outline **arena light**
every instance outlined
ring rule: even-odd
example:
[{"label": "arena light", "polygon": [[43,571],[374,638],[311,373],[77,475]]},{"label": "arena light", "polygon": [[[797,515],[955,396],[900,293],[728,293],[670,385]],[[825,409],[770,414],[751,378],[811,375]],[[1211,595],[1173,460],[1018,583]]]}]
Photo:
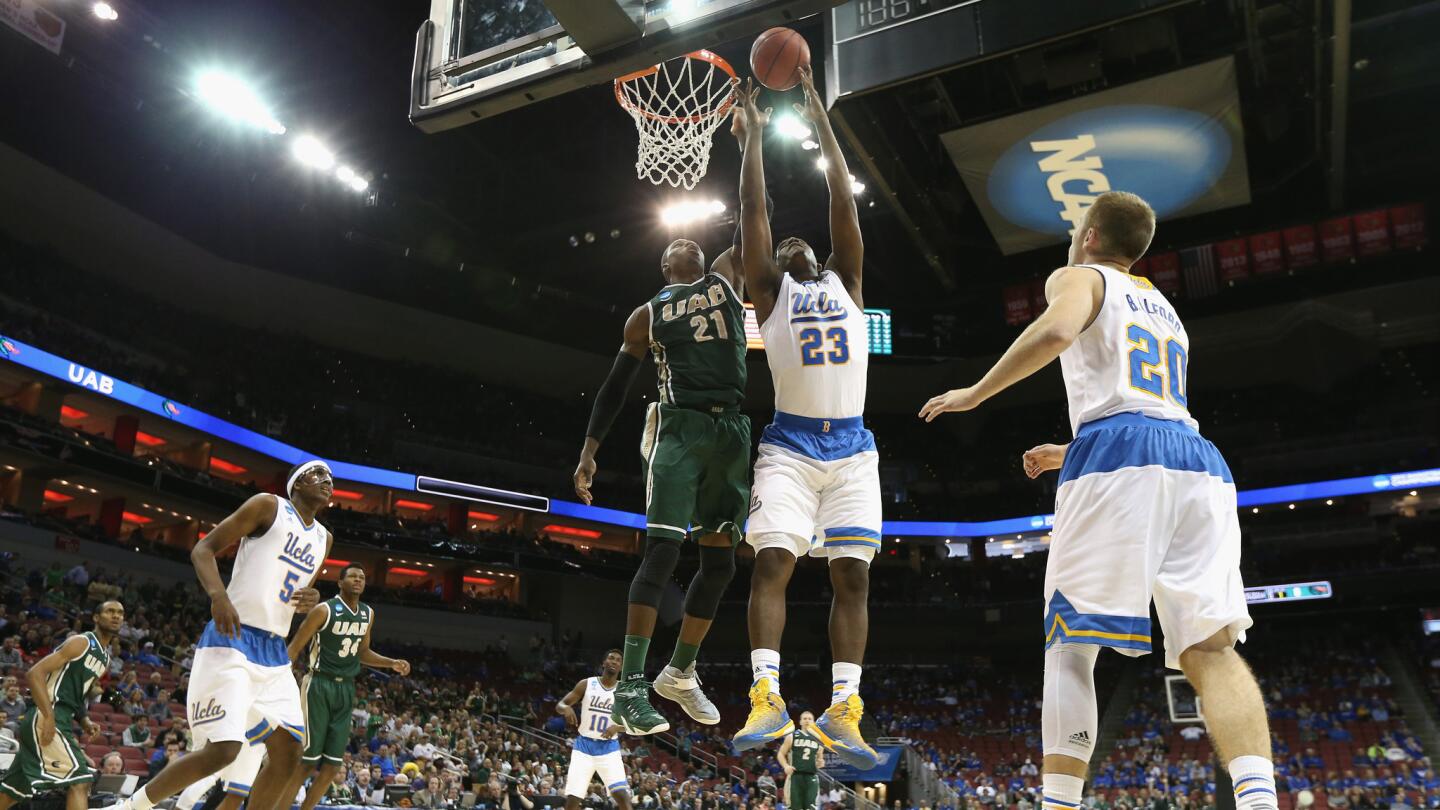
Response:
[{"label": "arena light", "polygon": [[433,504],[405,499],[399,499],[394,502],[394,507],[419,511],[429,511],[435,508]]},{"label": "arena light", "polygon": [[199,98],[219,114],[234,121],[248,125],[276,135],[284,134],[286,130],[278,121],[253,89],[237,77],[220,70],[201,71],[196,80],[196,88]]},{"label": "arena light", "polygon": [[344,567],[349,565],[351,561],[333,558],[326,558],[323,563],[328,566]]},{"label": "arena light", "polygon": [[210,467],[221,472],[233,475],[241,475],[247,472],[247,468],[219,457],[212,456],[210,460]]},{"label": "arena light", "polygon": [[499,515],[487,512],[473,511],[469,511],[468,516],[470,519],[475,520],[491,522],[499,520]]},{"label": "arena light", "polygon": [[336,170],[336,178],[343,184],[357,193],[365,191],[369,185],[368,181],[349,166],[341,165]]},{"label": "arena light", "polygon": [[74,500],[74,496],[48,489],[43,491],[43,500],[48,503],[66,503]]},{"label": "arena light", "polygon": [[467,584],[475,584],[488,586],[497,583],[494,579],[483,577],[465,576],[462,581]]},{"label": "arena light", "polygon": [[152,518],[127,511],[122,512],[122,522],[130,523],[142,526],[153,522]]},{"label": "arena light", "polygon": [[348,490],[338,489],[332,490],[332,496],[337,499],[355,501],[362,500],[364,496],[363,493]]},{"label": "arena light", "polygon": [[718,200],[713,199],[706,201],[689,201],[671,204],[661,210],[661,221],[667,225],[680,225],[706,219],[711,216],[723,213],[726,209],[724,203]]},{"label": "arena light", "polygon": [[91,9],[94,16],[102,20],[112,22],[118,19],[118,13],[115,8],[108,3],[104,2],[97,2],[92,5]]},{"label": "arena light", "polygon": [[60,409],[61,417],[68,419],[83,419],[88,417],[89,413],[68,405],[62,405]]},{"label": "arena light", "polygon": [[783,135],[798,141],[804,141],[810,139],[812,132],[796,115],[786,113],[777,117],[773,125],[776,131]]},{"label": "arena light", "polygon": [[388,569],[388,573],[398,575],[420,577],[428,576],[430,572],[422,570],[403,567],[392,567]]},{"label": "arena light", "polygon": [[168,442],[161,437],[141,431],[136,431],[135,438],[137,443],[150,447],[162,446]]},{"label": "arena light", "polygon": [[812,151],[819,148],[819,144],[815,141],[811,139],[805,139],[801,145],[803,150],[808,151]]},{"label": "arena light", "polygon": [[590,539],[596,539],[600,538],[602,533],[599,531],[568,526],[560,524],[548,524],[541,531],[552,534]]},{"label": "arena light", "polygon": [[292,153],[297,160],[308,167],[324,171],[331,169],[335,163],[335,154],[315,137],[307,134],[296,138],[292,145]]}]

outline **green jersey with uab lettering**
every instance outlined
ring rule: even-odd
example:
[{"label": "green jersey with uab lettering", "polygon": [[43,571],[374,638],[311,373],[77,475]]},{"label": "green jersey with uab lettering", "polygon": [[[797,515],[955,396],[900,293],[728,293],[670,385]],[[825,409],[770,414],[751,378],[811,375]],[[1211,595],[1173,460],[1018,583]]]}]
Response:
[{"label": "green jersey with uab lettering", "polygon": [[359,674],[361,667],[359,656],[361,646],[370,628],[372,613],[370,606],[358,602],[358,608],[354,611],[338,596],[325,602],[330,616],[311,642],[310,657],[310,669],[334,677],[353,678]]},{"label": "green jersey with uab lettering", "polygon": [[747,378],[744,306],[728,282],[718,274],[708,273],[693,283],[667,285],[650,302],[650,345],[657,366],[660,403],[690,408],[737,407],[743,399]]},{"label": "green jersey with uab lettering", "polygon": [[797,773],[817,773],[817,755],[822,745],[818,738],[803,730],[797,730],[793,735],[790,757],[791,763]]},{"label": "green jersey with uab lettering", "polygon": [[691,534],[729,533],[732,543],[738,543],[749,505],[750,422],[739,410],[747,380],[744,307],[727,280],[712,272],[692,283],[667,285],[650,302],[650,339],[659,379],[660,402],[650,405],[641,447],[647,479],[647,536],[681,541]]},{"label": "green jersey with uab lettering", "polygon": [[88,647],[81,656],[66,663],[47,677],[45,687],[52,703],[56,732],[49,745],[41,746],[36,721],[37,709],[32,705],[22,718],[16,736],[19,749],[11,766],[0,785],[0,792],[17,801],[27,800],[38,790],[69,786],[93,780],[93,772],[87,765],[85,755],[72,730],[75,715],[85,706],[87,697],[95,682],[109,670],[110,651],[102,645],[92,631],[82,634]]}]

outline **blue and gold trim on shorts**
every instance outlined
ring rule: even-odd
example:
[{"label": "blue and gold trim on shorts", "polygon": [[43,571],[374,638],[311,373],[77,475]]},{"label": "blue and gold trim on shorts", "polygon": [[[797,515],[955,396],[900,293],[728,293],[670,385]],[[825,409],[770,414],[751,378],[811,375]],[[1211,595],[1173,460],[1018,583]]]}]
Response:
[{"label": "blue and gold trim on shorts", "polygon": [[863,452],[876,450],[873,433],[865,427],[863,417],[825,419],[799,416],[777,411],[771,423],[762,432],[760,443],[774,445],[808,458],[823,461],[833,461],[848,458]]},{"label": "blue and gold trim on shorts", "polygon": [[262,667],[290,667],[290,661],[284,638],[271,632],[247,625],[241,625],[239,638],[228,637],[220,633],[213,620],[206,624],[196,649],[215,648],[228,648],[237,650],[250,662]]},{"label": "blue and gold trim on shorts", "polygon": [[225,793],[243,798],[247,798],[250,794],[251,790],[251,786],[237,783],[226,782],[223,789]]},{"label": "blue and gold trim on shorts", "polygon": [[1082,424],[1067,451],[1060,473],[1059,485],[1092,474],[1115,472],[1120,469],[1155,466],[1178,471],[1202,472],[1233,484],[1233,475],[1216,447],[1185,422],[1149,417],[1139,413],[1125,412]]},{"label": "blue and gold trim on shorts", "polygon": [[1151,650],[1151,635],[1150,618],[1079,613],[1068,601],[1058,589],[1050,599],[1045,619],[1045,649],[1058,642],[1084,643],[1147,652]]},{"label": "blue and gold trim on shorts", "polygon": [[859,527],[850,526],[824,529],[823,547],[828,548],[847,546],[860,546],[878,549],[881,547],[881,537],[878,531]]}]

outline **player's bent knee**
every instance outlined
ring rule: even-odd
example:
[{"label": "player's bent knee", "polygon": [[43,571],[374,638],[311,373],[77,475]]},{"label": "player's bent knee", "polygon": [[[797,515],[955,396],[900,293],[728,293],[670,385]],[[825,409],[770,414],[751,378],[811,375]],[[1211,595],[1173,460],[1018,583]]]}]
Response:
[{"label": "player's bent knee", "polygon": [[700,564],[696,574],[686,594],[685,614],[713,621],[725,591],[733,576],[735,569],[733,549],[729,547],[721,548],[710,546],[701,546],[699,550]]},{"label": "player's bent knee", "polygon": [[228,765],[237,758],[242,748],[242,743],[238,741],[217,741],[208,743],[195,755],[202,758],[205,763],[217,770]]},{"label": "player's bent knee", "polygon": [[654,607],[659,606],[665,585],[669,580],[677,564],[680,552],[680,544],[676,541],[652,537],[647,539],[646,550],[632,582],[629,594],[629,602]]}]

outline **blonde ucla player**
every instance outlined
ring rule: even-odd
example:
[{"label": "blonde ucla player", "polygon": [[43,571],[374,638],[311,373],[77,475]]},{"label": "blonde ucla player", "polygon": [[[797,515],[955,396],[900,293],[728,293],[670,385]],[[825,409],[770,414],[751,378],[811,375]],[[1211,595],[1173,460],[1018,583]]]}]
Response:
[{"label": "blonde ucla player", "polygon": [[920,411],[927,422],[944,412],[967,411],[1060,358],[1075,438],[1068,446],[1042,445],[1024,453],[1025,471],[1032,479],[1047,470],[1061,470],[1045,585],[1046,644],[1042,722],[1044,753],[1043,810],[1069,810],[1078,806],[1098,727],[1093,668],[1101,646],[1136,656],[1151,650],[1149,608],[1152,597],[1164,633],[1166,666],[1182,670],[1199,695],[1216,751],[1228,762],[1239,810],[1275,810],[1277,803],[1266,713],[1254,675],[1233,648],[1251,625],[1240,574],[1240,537],[1234,481],[1219,451],[1200,435],[1188,409],[1188,335],[1172,305],[1150,282],[1127,271],[1149,246],[1156,222],[1150,206],[1134,194],[1107,191],[1094,201],[1073,236],[1068,265],[1052,273],[1046,285],[1048,307],[977,384],[934,397]]},{"label": "blonde ucla player", "polygon": [[[567,810],[577,810],[587,795],[592,778],[598,774],[605,785],[606,793],[612,796],[620,810],[631,810],[628,781],[624,769],[619,743],[617,738],[622,726],[611,722],[615,692],[622,668],[623,654],[618,648],[607,651],[602,663],[600,676],[588,678],[577,683],[573,689],[557,702],[556,712],[577,729],[566,779],[565,793]],[[577,703],[582,707],[577,717],[574,707]]]},{"label": "blonde ucla player", "polygon": [[[749,718],[732,741],[742,751],[788,736],[794,729],[779,690],[780,643],[786,616],[786,589],[798,558],[807,554],[827,557],[834,596],[829,628],[833,661],[832,703],[812,729],[821,742],[839,757],[862,769],[874,766],[878,755],[859,733],[863,706],[858,691],[867,639],[869,565],[880,546],[881,502],[875,439],[863,423],[868,364],[868,333],[862,302],[863,243],[847,167],[808,69],[801,68],[805,102],[795,108],[816,127],[829,190],[831,255],[822,269],[811,246],[799,238],[784,239],[772,254],[762,159],[762,137],[745,139],[741,179],[741,258],[774,381],[776,414],[761,436],[746,540],[757,550],[748,613],[754,678]],[[744,131],[762,132],[770,113],[757,110],[758,89],[746,85],[738,112]]]},{"label": "blonde ucla player", "polygon": [[[334,538],[315,517],[328,503],[334,486],[328,464],[314,459],[292,468],[285,485],[288,498],[267,494],[255,494],[197,544],[191,555],[200,583],[210,597],[213,620],[208,623],[197,646],[189,694],[189,721],[197,751],[171,762],[135,795],[111,807],[121,810],[151,810],[155,803],[232,764],[247,743],[263,742],[268,759],[249,789],[247,805],[252,810],[273,810],[290,804],[297,791],[305,729],[298,686],[291,670],[285,642],[294,612],[307,612],[320,598],[311,584]],[[215,556],[240,543],[228,587],[221,579]]]}]

